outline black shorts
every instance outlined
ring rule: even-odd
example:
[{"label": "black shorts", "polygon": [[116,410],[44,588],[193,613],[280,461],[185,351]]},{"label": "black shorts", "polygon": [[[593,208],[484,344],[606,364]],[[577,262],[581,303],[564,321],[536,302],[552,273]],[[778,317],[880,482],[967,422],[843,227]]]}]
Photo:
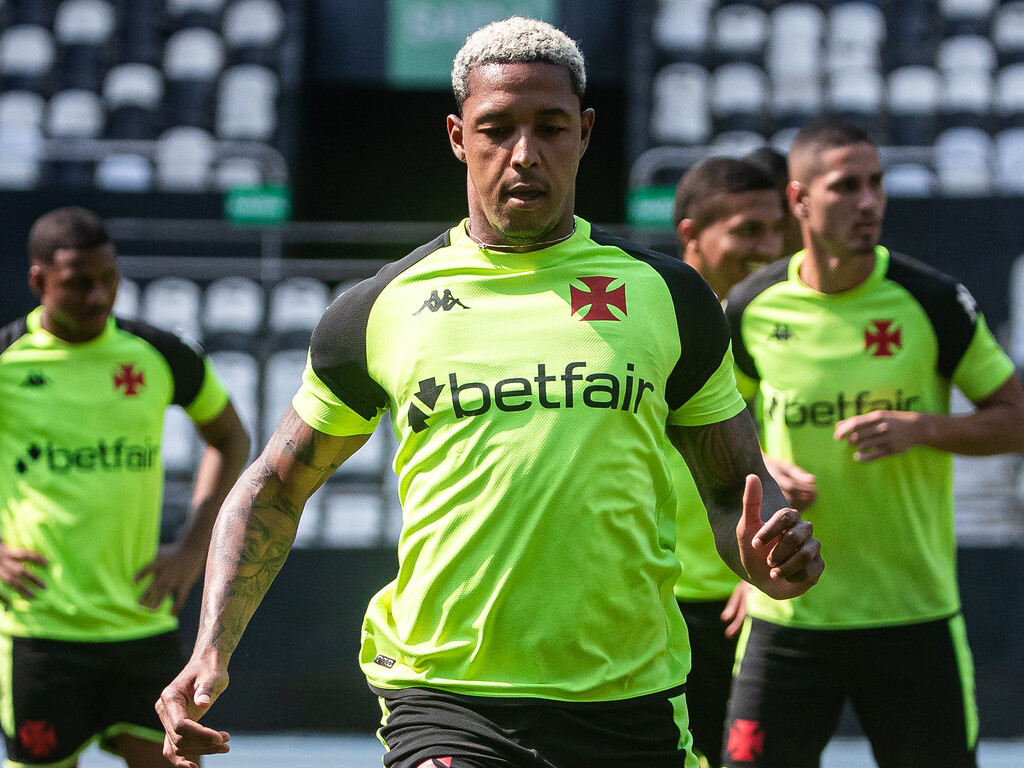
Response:
[{"label": "black shorts", "polygon": [[735,768],[818,768],[821,753],[837,727],[844,703],[849,701],[870,743],[878,768],[976,768],[975,750],[978,730],[973,667],[962,616],[906,626],[843,630],[808,630],[782,627],[754,619],[744,629],[746,644],[733,686],[723,764]]},{"label": "black shorts", "polygon": [[617,702],[572,703],[535,699],[516,699],[467,696],[429,689],[373,690],[380,698],[384,714],[378,735],[387,749],[383,764],[389,768],[639,768],[696,768],[697,761],[690,749],[691,740],[686,727],[685,700],[682,687],[665,692]]},{"label": "black shorts", "polygon": [[8,760],[28,765],[47,765],[63,761],[83,750],[96,738],[109,751],[113,738],[123,734],[162,743],[164,731],[153,707],[162,690],[184,666],[184,655],[176,632],[136,640],[108,642],[72,642],[33,638],[0,638],[5,685],[2,718]]},{"label": "black shorts", "polygon": [[728,600],[709,601],[678,601],[688,629],[692,659],[692,667],[686,683],[686,696],[689,715],[689,727],[693,737],[694,749],[706,758],[710,766],[717,766],[723,745],[724,725],[730,693],[738,637],[725,637],[726,624],[720,618]]}]

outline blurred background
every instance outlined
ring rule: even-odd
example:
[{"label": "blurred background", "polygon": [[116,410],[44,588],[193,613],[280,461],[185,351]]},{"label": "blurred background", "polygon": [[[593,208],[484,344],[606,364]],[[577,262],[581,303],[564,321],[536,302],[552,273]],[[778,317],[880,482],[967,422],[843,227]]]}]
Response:
[{"label": "blurred background", "polygon": [[[123,278],[116,311],[186,332],[203,343],[230,389],[259,450],[297,387],[310,331],[326,305],[349,285],[460,220],[466,212],[464,169],[450,154],[444,125],[455,106],[449,84],[450,61],[468,34],[483,24],[515,13],[548,19],[579,41],[589,64],[587,103],[598,111],[595,132],[579,176],[577,212],[591,221],[671,254],[676,249],[670,226],[672,187],[687,167],[711,154],[742,154],[767,142],[785,152],[796,128],[820,114],[837,114],[865,126],[881,145],[890,200],[882,242],[964,279],[1008,352],[1024,365],[1024,196],[1024,0],[785,1],[781,0],[6,0],[0,0],[0,325],[35,306],[26,286],[25,238],[33,219],[58,205],[83,204],[107,218],[121,254]],[[393,577],[400,516],[390,464],[393,436],[383,428],[307,505],[295,550],[233,657],[232,686],[217,705],[221,728],[371,733],[380,713],[355,664],[361,618],[369,597]],[[1024,738],[1024,477],[1021,456],[957,459],[959,551],[965,613],[977,664],[982,736]],[[163,449],[168,475],[165,529],[169,537],[181,522],[197,454],[196,437],[183,413],[169,412]],[[181,626],[186,643],[194,632],[198,595],[193,595]]]}]

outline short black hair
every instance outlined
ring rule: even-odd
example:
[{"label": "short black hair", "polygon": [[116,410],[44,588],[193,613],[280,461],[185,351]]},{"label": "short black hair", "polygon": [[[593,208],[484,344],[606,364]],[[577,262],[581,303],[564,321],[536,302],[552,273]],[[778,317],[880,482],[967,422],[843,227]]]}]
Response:
[{"label": "short black hair", "polygon": [[796,134],[789,151],[789,177],[795,180],[806,182],[816,177],[820,172],[820,159],[822,154],[831,149],[859,144],[875,145],[870,135],[863,128],[835,117],[823,117],[806,124]]},{"label": "short black hair", "polygon": [[56,209],[38,218],[31,227],[28,238],[28,253],[30,264],[52,265],[55,252],[60,249],[86,250],[103,246],[112,241],[103,219],[93,212],[81,207],[69,206]]},{"label": "short black hair", "polygon": [[773,191],[777,189],[773,178],[759,167],[744,159],[716,156],[707,159],[689,169],[677,184],[674,204],[673,227],[677,228],[682,219],[692,219],[698,228],[702,228],[722,215],[721,195],[767,190]]},{"label": "short black hair", "polygon": [[744,155],[742,159],[755,165],[771,176],[780,190],[784,190],[789,180],[787,158],[785,154],[769,145],[764,145]]}]

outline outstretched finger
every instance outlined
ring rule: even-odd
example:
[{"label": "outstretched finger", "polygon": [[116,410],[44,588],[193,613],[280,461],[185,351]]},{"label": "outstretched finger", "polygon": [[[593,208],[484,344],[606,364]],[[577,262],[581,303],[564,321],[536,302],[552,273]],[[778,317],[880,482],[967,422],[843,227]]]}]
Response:
[{"label": "outstretched finger", "polygon": [[[763,496],[763,488],[759,477],[753,473],[746,476],[742,504],[741,528],[744,536],[748,536],[762,528],[761,511]],[[756,534],[752,543],[756,548],[762,546],[763,541],[756,541]]]}]

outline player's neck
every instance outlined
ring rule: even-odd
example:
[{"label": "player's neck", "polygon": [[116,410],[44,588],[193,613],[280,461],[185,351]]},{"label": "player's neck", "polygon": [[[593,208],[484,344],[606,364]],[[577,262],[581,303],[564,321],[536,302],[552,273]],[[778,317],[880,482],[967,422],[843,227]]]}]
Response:
[{"label": "player's neck", "polygon": [[806,256],[800,267],[800,279],[811,288],[824,294],[835,294],[854,289],[865,282],[871,276],[875,263],[875,255],[873,251],[861,253],[850,253],[840,254],[812,245],[806,249]]}]

